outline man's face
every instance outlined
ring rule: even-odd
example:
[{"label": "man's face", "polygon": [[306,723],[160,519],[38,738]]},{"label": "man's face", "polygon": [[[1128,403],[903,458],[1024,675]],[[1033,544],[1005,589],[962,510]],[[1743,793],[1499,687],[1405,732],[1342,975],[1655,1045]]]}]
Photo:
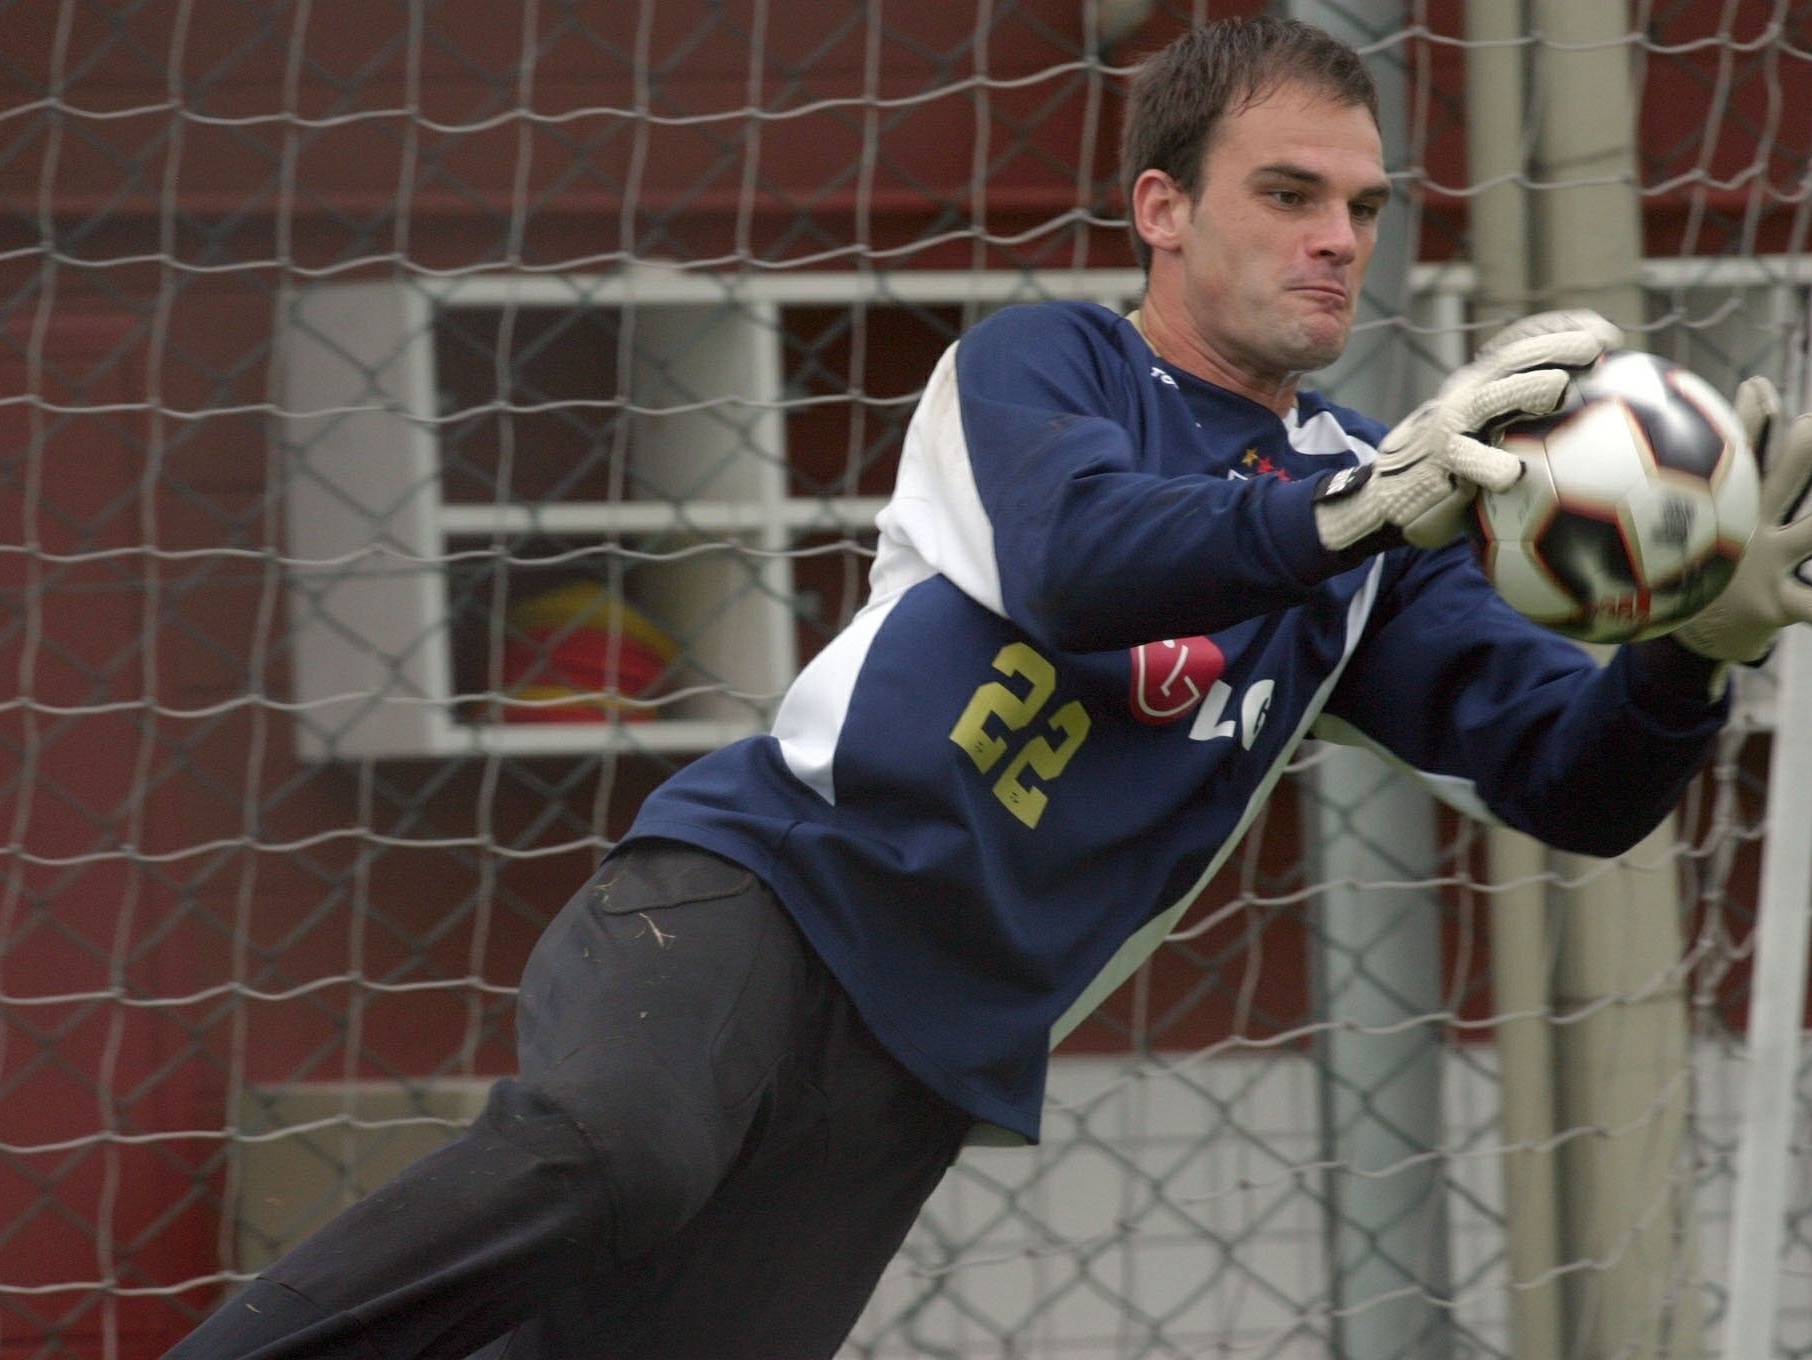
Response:
[{"label": "man's face", "polygon": [[1182,303],[1205,359],[1259,387],[1293,382],[1297,375],[1325,367],[1341,354],[1352,328],[1362,280],[1376,243],[1379,215],[1389,195],[1378,130],[1365,108],[1337,103],[1311,87],[1287,83],[1224,119],[1210,143],[1200,195],[1189,209],[1177,237]]}]

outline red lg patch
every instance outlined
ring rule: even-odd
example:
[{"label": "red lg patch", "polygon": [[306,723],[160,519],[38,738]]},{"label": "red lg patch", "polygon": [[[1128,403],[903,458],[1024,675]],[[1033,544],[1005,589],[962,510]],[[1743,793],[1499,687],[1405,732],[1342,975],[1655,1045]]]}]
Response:
[{"label": "red lg patch", "polygon": [[1225,668],[1225,655],[1205,635],[1145,644],[1131,650],[1131,682],[1129,706],[1134,718],[1149,725],[1163,725],[1179,721],[1198,706]]}]

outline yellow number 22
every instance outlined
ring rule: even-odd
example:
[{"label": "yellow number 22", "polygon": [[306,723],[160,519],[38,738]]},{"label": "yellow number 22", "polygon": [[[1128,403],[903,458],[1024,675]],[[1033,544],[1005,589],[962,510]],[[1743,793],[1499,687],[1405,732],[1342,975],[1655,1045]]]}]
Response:
[{"label": "yellow number 22", "polygon": [[[996,680],[979,685],[950,733],[950,739],[967,753],[980,773],[990,772],[1010,750],[1010,740],[989,729],[992,719],[1009,735],[1021,733],[1034,722],[1053,697],[1057,672],[1050,662],[1025,643],[1011,643],[1001,649],[993,663],[996,673],[1025,682],[1019,691]],[[1089,733],[1091,721],[1080,701],[1073,700],[1060,706],[1047,722],[1050,735],[1037,733],[1023,739],[992,788],[995,795],[1027,828],[1036,826],[1049,800],[1045,790],[1028,781],[1028,775],[1046,782],[1057,779]]]}]

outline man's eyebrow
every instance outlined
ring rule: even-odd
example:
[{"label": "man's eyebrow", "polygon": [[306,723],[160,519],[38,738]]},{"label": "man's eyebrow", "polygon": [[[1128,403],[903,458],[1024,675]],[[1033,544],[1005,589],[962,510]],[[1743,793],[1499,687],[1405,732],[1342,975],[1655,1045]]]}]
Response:
[{"label": "man's eyebrow", "polygon": [[[1328,182],[1326,176],[1321,173],[1293,163],[1283,162],[1260,165],[1254,172],[1254,177],[1280,178],[1296,182],[1308,188],[1325,189]],[[1381,203],[1389,200],[1392,195],[1392,189],[1388,180],[1381,180],[1362,188],[1351,197],[1356,201],[1363,200]]]}]

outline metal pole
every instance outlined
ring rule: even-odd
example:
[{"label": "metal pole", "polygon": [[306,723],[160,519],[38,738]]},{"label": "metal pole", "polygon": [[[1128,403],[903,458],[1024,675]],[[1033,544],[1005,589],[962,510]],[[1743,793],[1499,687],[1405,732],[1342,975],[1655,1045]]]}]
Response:
[{"label": "metal pole", "polygon": [[1321,1067],[1323,1135],[1329,1162],[1329,1242],[1335,1315],[1335,1354],[1343,1360],[1447,1360],[1452,1355],[1445,1172],[1441,1151],[1442,1112],[1440,956],[1440,905],[1433,891],[1377,885],[1407,884],[1427,877],[1435,855],[1433,818],[1425,795],[1409,780],[1362,752],[1330,748],[1318,774],[1319,877],[1324,886],[1317,935],[1319,1011],[1326,1021]]},{"label": "metal pole", "polygon": [[1499,826],[1488,834],[1488,861],[1492,883],[1491,947],[1500,1097],[1500,1127],[1506,1150],[1502,1175],[1508,1265],[1511,1348],[1516,1360],[1543,1360],[1562,1355],[1563,1317],[1559,1267],[1562,1261],[1555,1142],[1554,1042],[1550,1007],[1549,974],[1552,956],[1547,894],[1548,859],[1544,846],[1522,834]]},{"label": "metal pole", "polygon": [[[1316,971],[1327,1029],[1322,1062],[1324,1132],[1331,1165],[1329,1239],[1337,1355],[1344,1360],[1446,1360],[1452,1353],[1445,1184],[1442,1162],[1441,1029],[1430,1017],[1440,1012],[1440,904],[1432,892],[1361,885],[1426,880],[1435,861],[1433,806],[1420,786],[1361,751],[1330,747],[1316,777],[1319,814],[1311,832],[1319,846],[1322,883]],[[1408,308],[1410,267],[1416,255],[1415,216],[1401,191],[1386,212],[1349,351],[1315,383],[1335,399],[1389,420],[1413,405],[1414,347],[1400,323]],[[1400,0],[1290,0],[1288,14],[1319,26],[1363,51],[1402,30],[1405,14]],[[1406,136],[1407,75],[1394,48],[1368,60],[1378,87],[1386,168],[1397,175],[1412,164]]]},{"label": "metal pole", "polygon": [[1468,214],[1468,240],[1477,282],[1473,317],[1486,332],[1530,310],[1529,124],[1525,70],[1528,57],[1528,21],[1524,0],[1466,0],[1467,65],[1466,94],[1468,178],[1477,187]]},{"label": "metal pole", "polygon": [[1642,248],[1630,18],[1627,0],[1530,0],[1535,36],[1532,92],[1537,125],[1535,214],[1539,296],[1550,305],[1591,307],[1626,328],[1639,346],[1646,320],[1640,281]]},{"label": "metal pole", "polygon": [[1561,874],[1580,886],[1565,894],[1560,917],[1555,1009],[1561,1078],[1560,1122],[1571,1135],[1561,1149],[1568,1288],[1569,1353],[1587,1360],[1612,1357],[1690,1357],[1704,1353],[1693,1243],[1692,1176],[1684,1156],[1686,1121],[1691,1093],[1686,1001],[1675,899],[1675,829],[1667,822],[1630,854],[1612,863],[1560,855]]},{"label": "metal pole", "polygon": [[[1500,826],[1487,832],[1493,997],[1500,1020],[1496,1028],[1501,1132],[1506,1149],[1502,1175],[1509,1281],[1510,1342],[1516,1360],[1545,1360],[1562,1354],[1563,1322],[1560,1282],[1560,1234],[1554,1135],[1553,1039],[1549,1016],[1550,947],[1544,846],[1521,834]],[[1469,179],[1478,187],[1469,214],[1470,256],[1477,280],[1473,317],[1484,335],[1530,308],[1529,122],[1527,97],[1528,17],[1524,0],[1469,0],[1466,8],[1467,70],[1466,112]]]},{"label": "metal pole", "polygon": [[[1796,1086],[1801,1058],[1812,912],[1812,782],[1812,628],[1797,625],[1782,632],[1773,655],[1778,681],[1773,704],[1773,732],[1747,1029],[1748,1069],[1733,1194],[1724,1357],[1774,1355],[1786,1212],[1792,1190],[1789,1160],[1796,1133]],[[1812,375],[1802,375],[1797,410],[1812,409]]]},{"label": "metal pole", "polygon": [[[1681,1168],[1688,1095],[1686,997],[1675,972],[1683,942],[1673,868],[1674,825],[1671,819],[1618,865],[1563,860],[1576,889],[1560,894],[1559,1117],[1563,1127],[1604,1131],[1568,1141],[1562,1151],[1564,1255],[1576,1267],[1567,1288],[1569,1346],[1584,1359],[1617,1355],[1690,1357],[1702,1354],[1702,1328],[1692,1247],[1691,1187]],[[1635,345],[1643,344],[1645,313],[1640,281],[1641,223],[1631,21],[1626,0],[1531,0],[1536,37],[1533,94],[1537,113],[1536,218],[1542,296],[1554,305],[1591,306],[1625,327]]]},{"label": "metal pole", "polygon": [[1786,1209],[1793,1190],[1788,1162],[1796,1128],[1795,1099],[1805,1004],[1809,916],[1812,908],[1812,788],[1812,630],[1799,625],[1784,632],[1775,652],[1780,681],[1775,700],[1775,721],[1747,1033],[1748,1073],[1736,1167],[1730,1235],[1729,1296],[1723,1355],[1764,1357],[1774,1354]]}]

